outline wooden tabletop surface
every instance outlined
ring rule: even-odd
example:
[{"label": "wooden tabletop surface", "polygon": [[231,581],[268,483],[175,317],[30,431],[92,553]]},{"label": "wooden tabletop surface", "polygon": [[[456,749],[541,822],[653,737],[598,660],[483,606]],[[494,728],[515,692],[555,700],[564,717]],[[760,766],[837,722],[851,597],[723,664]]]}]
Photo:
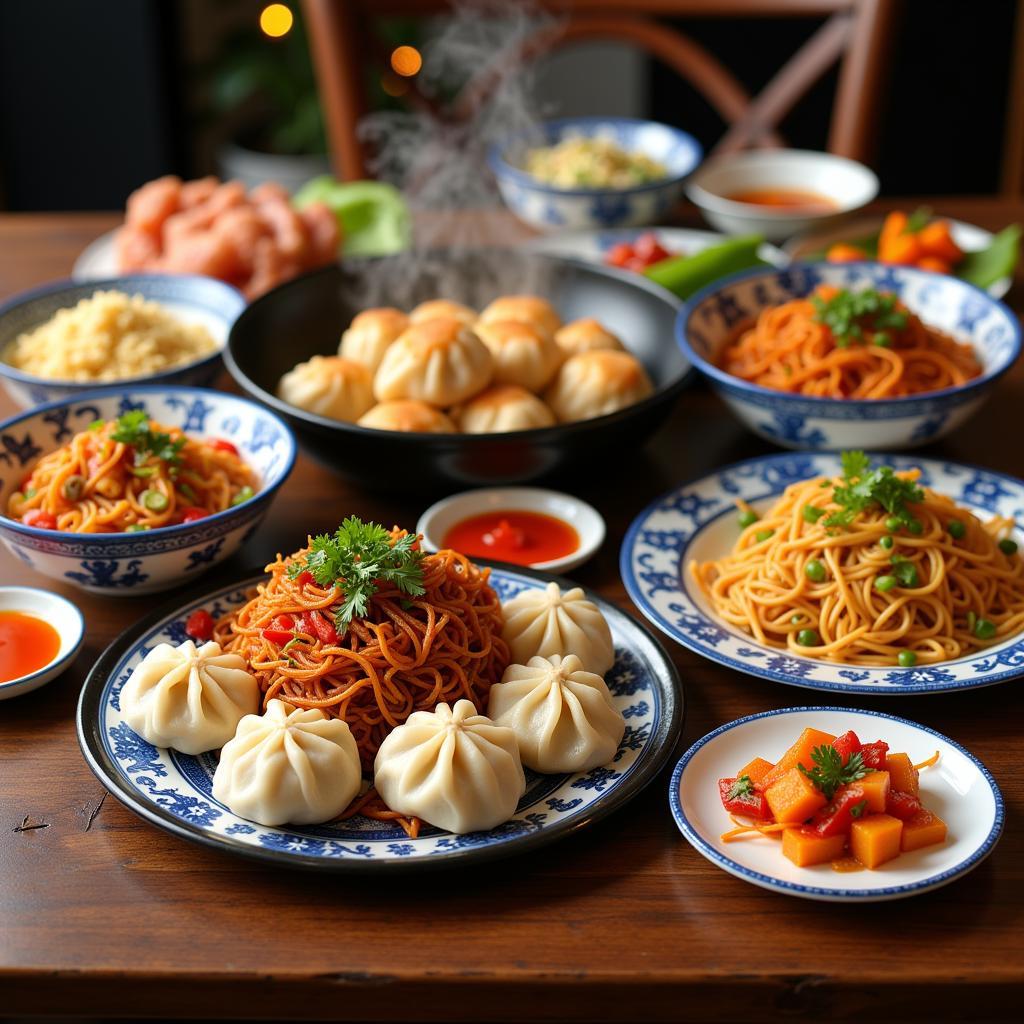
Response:
[{"label": "wooden tabletop surface", "polygon": [[[1020,769],[1024,682],[945,696],[875,699],[851,696],[847,703],[906,716],[953,737],[986,762],[1007,798],[1007,828],[994,854],[969,876],[945,888],[909,900],[861,906],[815,903],[757,889],[714,868],[682,839],[669,815],[666,771],[632,803],[591,829],[541,851],[483,868],[375,881],[287,872],[191,845],[146,824],[105,792],[86,766],[75,738],[74,708],[84,676],[107,643],[169,595],[123,599],[92,597],[37,576],[0,551],[0,581],[53,586],[80,604],[88,622],[84,649],[74,668],[40,691],[0,704],[0,1015],[319,1018],[355,1020],[744,1020],[813,1014],[824,1019],[1010,1017],[1024,994],[1024,778]],[[609,535],[600,555],[573,575],[632,612],[617,572],[618,545],[634,513],[676,482],[769,449],[741,429],[713,397],[698,386],[683,395],[669,423],[617,473],[578,488],[607,517]],[[298,547],[308,532],[330,527],[345,513],[413,526],[424,502],[415,494],[384,497],[364,492],[301,458],[266,521],[244,551],[199,587]],[[0,216],[0,297],[68,274],[77,252],[116,220],[107,214]],[[716,666],[666,641],[685,681],[685,723],[675,754],[721,723],[761,710],[815,703],[816,694],[759,681]],[[1024,367],[1020,363],[971,422],[931,452],[1023,476]],[[944,213],[993,228],[1024,219],[1024,207],[993,200],[932,201]],[[1018,285],[1009,302],[1022,309],[1024,292]],[[25,818],[46,828],[16,831]],[[0,419],[16,411],[3,396]]]}]

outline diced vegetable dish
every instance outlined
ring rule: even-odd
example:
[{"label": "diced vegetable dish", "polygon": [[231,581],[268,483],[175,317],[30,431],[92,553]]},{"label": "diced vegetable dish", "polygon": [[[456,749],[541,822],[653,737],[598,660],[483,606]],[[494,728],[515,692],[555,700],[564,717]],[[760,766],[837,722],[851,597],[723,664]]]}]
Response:
[{"label": "diced vegetable dish", "polygon": [[721,836],[724,842],[762,836],[781,839],[782,854],[801,868],[830,862],[838,870],[875,869],[904,853],[946,842],[946,823],[922,805],[919,794],[919,771],[937,763],[939,754],[915,765],[907,753],[892,752],[883,740],[865,743],[851,730],[839,736],[808,727],[774,764],[758,756],[740,769],[734,777],[717,780],[721,802],[737,826]]}]

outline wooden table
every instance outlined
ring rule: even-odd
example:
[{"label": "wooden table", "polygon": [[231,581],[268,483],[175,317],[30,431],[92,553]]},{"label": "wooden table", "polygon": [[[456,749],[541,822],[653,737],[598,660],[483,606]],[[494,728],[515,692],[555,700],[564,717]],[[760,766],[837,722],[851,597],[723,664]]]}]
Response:
[{"label": "wooden table", "polygon": [[[73,721],[77,695],[88,668],[111,639],[164,598],[102,599],[45,581],[2,552],[0,580],[55,587],[81,604],[89,625],[84,651],[73,669],[41,691],[0,705],[0,1015],[308,1017],[365,1020],[741,1020],[811,1014],[827,1019],[1009,1017],[1024,997],[1024,778],[1021,767],[1024,682],[950,696],[849,700],[850,704],[906,715],[962,741],[993,770],[1009,806],[1006,831],[993,856],[962,881],[911,900],[860,907],[813,903],[759,890],[712,867],[680,837],[667,810],[667,771],[629,806],[585,833],[528,856],[477,869],[391,880],[384,891],[365,879],[327,878],[276,870],[188,844],[149,826],[105,793],[80,756]],[[680,480],[768,449],[743,431],[709,393],[694,387],[644,452],[625,460],[630,472],[580,488],[608,519],[609,537],[599,556],[576,573],[577,579],[630,609],[617,570],[618,546],[630,519],[645,502]],[[362,492],[301,458],[266,523],[239,556],[200,587],[301,544],[308,530],[327,529],[345,512],[412,525],[422,507],[417,495],[382,497]],[[81,246],[115,221],[109,215],[0,217],[0,296],[65,275]],[[753,712],[815,702],[816,694],[765,683],[718,667],[669,643],[684,680],[687,713],[679,751],[719,724]],[[974,420],[937,449],[941,454],[1024,476],[1020,429],[1024,399],[1024,362],[1006,378]],[[1024,208],[994,201],[934,202],[950,214],[993,228],[1024,217]],[[44,828],[16,832],[25,817]],[[0,418],[15,411],[0,398]]]}]

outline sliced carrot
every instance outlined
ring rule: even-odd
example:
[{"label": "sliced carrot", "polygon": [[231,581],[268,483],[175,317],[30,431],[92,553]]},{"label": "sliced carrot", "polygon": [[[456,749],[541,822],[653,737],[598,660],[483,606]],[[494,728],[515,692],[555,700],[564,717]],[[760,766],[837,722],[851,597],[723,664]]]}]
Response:
[{"label": "sliced carrot", "polygon": [[926,255],[940,259],[953,266],[959,263],[963,258],[963,253],[953,239],[948,221],[942,220],[936,220],[925,227],[917,234],[922,248]]},{"label": "sliced carrot", "polygon": [[916,264],[918,268],[939,273],[947,274],[951,273],[952,268],[950,263],[938,257],[925,255],[920,257]]},{"label": "sliced carrot", "polygon": [[903,235],[906,231],[908,223],[908,215],[902,211],[892,211],[886,217],[880,232],[878,247],[880,256],[889,243]]},{"label": "sliced carrot", "polygon": [[921,246],[916,236],[911,234],[905,234],[891,238],[884,243],[880,241],[879,250],[879,259],[884,263],[903,265],[915,265],[922,255]]},{"label": "sliced carrot", "polygon": [[826,257],[827,262],[842,263],[862,261],[867,258],[865,251],[859,247],[845,243],[838,243],[833,245],[827,250]]}]

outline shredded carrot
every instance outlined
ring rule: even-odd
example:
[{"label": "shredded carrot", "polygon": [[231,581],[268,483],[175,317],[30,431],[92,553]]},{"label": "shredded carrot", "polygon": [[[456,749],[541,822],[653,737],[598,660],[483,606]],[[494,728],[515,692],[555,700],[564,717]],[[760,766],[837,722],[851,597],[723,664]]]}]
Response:
[{"label": "shredded carrot", "polygon": [[930,767],[936,764],[940,757],[940,752],[936,751],[934,755],[922,762],[913,765],[914,770],[919,770]]},{"label": "shredded carrot", "polygon": [[791,822],[764,824],[753,822],[744,825],[737,817],[730,815],[731,820],[738,826],[720,836],[722,842],[731,842],[753,833],[761,835],[770,835],[784,830],[788,828],[799,827],[802,822]]}]

